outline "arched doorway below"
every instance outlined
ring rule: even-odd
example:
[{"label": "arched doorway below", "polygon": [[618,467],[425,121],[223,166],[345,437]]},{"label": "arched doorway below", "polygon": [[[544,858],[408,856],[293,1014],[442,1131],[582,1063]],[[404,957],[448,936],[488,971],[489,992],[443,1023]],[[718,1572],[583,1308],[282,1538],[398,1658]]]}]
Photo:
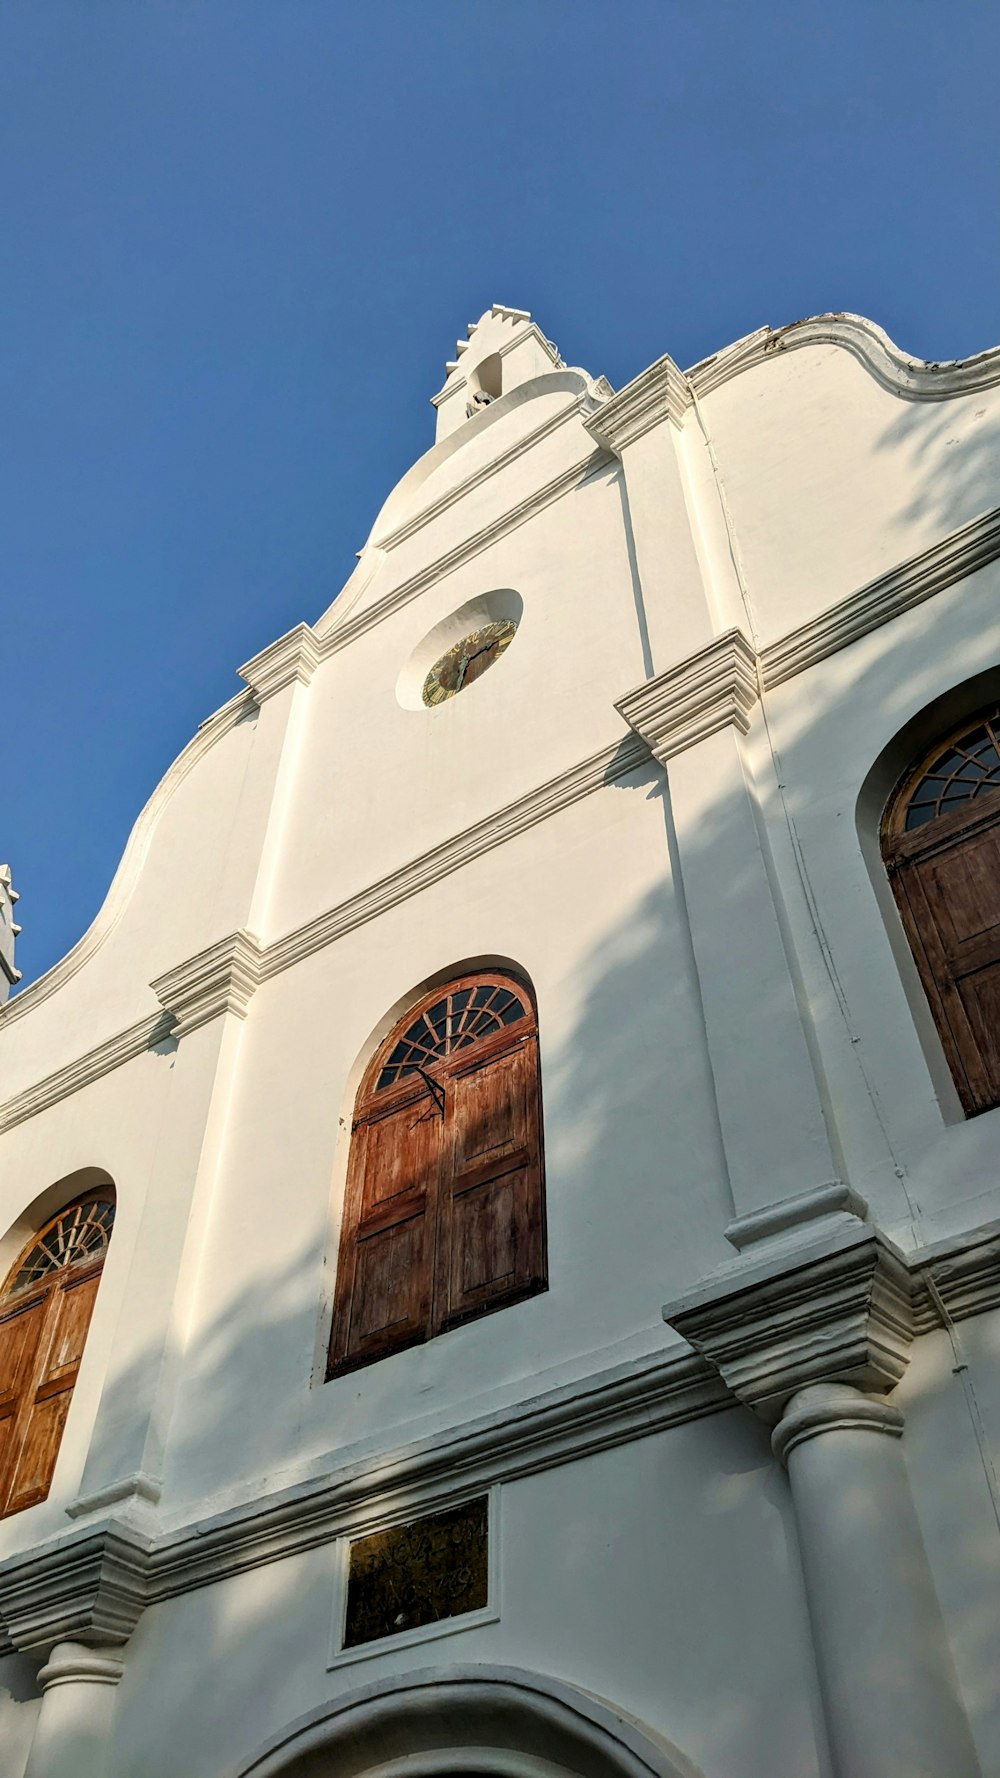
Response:
[{"label": "arched doorway below", "polygon": [[604,1700],[554,1678],[517,1669],[484,1664],[421,1670],[351,1691],[292,1724],[226,1778],[703,1778],[697,1767],[666,1740]]}]

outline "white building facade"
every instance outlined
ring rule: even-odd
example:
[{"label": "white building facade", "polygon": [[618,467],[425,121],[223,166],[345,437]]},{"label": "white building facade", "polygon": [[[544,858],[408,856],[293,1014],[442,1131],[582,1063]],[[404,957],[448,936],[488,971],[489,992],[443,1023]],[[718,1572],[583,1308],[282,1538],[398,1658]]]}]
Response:
[{"label": "white building facade", "polygon": [[246,688],[202,727],[143,810],[99,919],[64,961],[0,1008],[0,1772],[3,1778],[897,1778],[1000,1776],[1000,508],[1000,351],[941,366],[909,360],[871,322],[837,314],[753,334],[684,374],[665,356],[621,391],[567,366],[527,313],[496,306],[468,331],[437,398],[437,441],[390,494],[349,582],[326,615],[283,636],[240,671]]}]

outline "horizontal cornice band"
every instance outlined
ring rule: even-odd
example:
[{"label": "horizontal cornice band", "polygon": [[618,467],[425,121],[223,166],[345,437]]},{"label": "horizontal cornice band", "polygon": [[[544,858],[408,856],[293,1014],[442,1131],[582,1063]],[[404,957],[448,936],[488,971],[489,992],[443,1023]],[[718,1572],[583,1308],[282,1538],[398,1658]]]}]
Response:
[{"label": "horizontal cornice band", "polygon": [[0,1132],[6,1131],[94,1082],[125,1063],[145,1054],[170,1035],[172,1019],[162,1011],[145,1018],[114,1035],[73,1061],[0,1104]]},{"label": "horizontal cornice band", "polygon": [[986,511],[934,545],[883,574],[830,609],[763,649],[761,659],[765,687],[772,688],[805,670],[1000,557],[1000,506]]},{"label": "horizontal cornice band", "polygon": [[766,325],[688,370],[685,378],[697,396],[703,397],[745,371],[787,351],[818,345],[835,345],[850,351],[885,389],[905,399],[938,400],[973,393],[1000,384],[1000,347],[995,347],[967,359],[941,362],[927,361],[906,355],[872,320],[848,312],[817,315],[774,330]]},{"label": "horizontal cornice band", "polygon": [[423,854],[270,945],[262,952],[261,975],[263,980],[277,974],[491,850],[645,763],[648,752],[640,740],[630,738],[610,746]]},{"label": "horizontal cornice band", "polygon": [[302,1485],[165,1535],[150,1554],[149,1587],[151,1600],[165,1598],[358,1531],[399,1506],[416,1513],[453,1495],[499,1482],[510,1482],[728,1408],[732,1396],[701,1358],[676,1349],[559,1389],[520,1406],[464,1424],[423,1441],[357,1463],[324,1480]]},{"label": "horizontal cornice band", "polygon": [[395,613],[428,588],[444,579],[465,563],[527,522],[612,460],[605,451],[597,449],[577,459],[524,499],[441,556],[424,566],[370,606],[325,632],[319,640],[323,656],[332,655]]}]

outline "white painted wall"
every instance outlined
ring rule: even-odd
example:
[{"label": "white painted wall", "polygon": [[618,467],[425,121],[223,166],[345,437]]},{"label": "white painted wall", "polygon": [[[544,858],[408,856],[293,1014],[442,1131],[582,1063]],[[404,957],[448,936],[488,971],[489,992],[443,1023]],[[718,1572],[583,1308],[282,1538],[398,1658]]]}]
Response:
[{"label": "white painted wall", "polygon": [[[607,391],[568,371],[506,310],[482,327],[509,345],[510,391],[469,423],[459,394],[441,404],[440,442],[389,498],[346,601],[316,624],[320,658],[309,681],[238,701],[168,774],[141,820],[107,908],[67,962],[0,1012],[0,1232],[57,1181],[96,1166],[117,1182],[119,1216],[50,1500],[0,1525],[0,1559],[92,1521],[66,1507],[144,1472],[162,1489],[159,1505],[120,1508],[161,1534],[449,1432],[481,1414],[502,1425],[530,1399],[680,1346],[659,1310],[736,1256],[724,1232],[734,1212],[717,1111],[726,1071],[707,1034],[680,857],[712,873],[730,792],[695,746],[668,775],[650,758],[616,774],[615,751],[636,745],[614,702],[735,623],[771,643],[989,507],[999,384],[941,400],[903,398],[843,344],[806,345],[734,373],[673,418],[659,411],[625,470],[583,427]],[[751,1414],[739,1407],[503,1484],[500,1622],[368,1662],[373,1675],[445,1658],[534,1666],[605,1697],[678,1743],[710,1778],[829,1778],[786,1481]],[[808,1084],[788,1127],[813,1119],[881,1227],[908,1252],[1000,1217],[995,1160],[999,1113],[960,1118],[866,838],[864,785],[895,736],[952,686],[997,664],[996,564],[967,576],[764,695],[744,744],[757,890],[771,895]],[[372,1047],[421,987],[478,960],[514,963],[532,978],[539,1009],[551,1288],[543,1295],[326,1385],[323,1381],[353,1096]],[[327,1664],[336,1552],[328,1545],[148,1608],[127,1651],[108,1778],[222,1778],[286,1723],[348,1683]],[[971,1408],[943,1333],[924,1338],[901,1392],[912,1485],[985,1770],[1000,1771],[1000,1727],[988,1674],[996,1524]],[[241,926],[288,960],[277,943],[386,880],[334,937],[261,980],[243,1020],[231,1013],[102,1072],[43,1092],[32,1116],[16,1097],[159,1009],[153,980]],[[499,587],[517,590],[524,618],[501,664],[435,711],[401,706],[399,673],[428,632],[464,603]],[[715,947],[734,1013],[728,1040],[766,1056],[775,1039],[751,993],[738,871]],[[27,1746],[24,1668],[1,1658],[0,1713],[11,1778],[21,1778]],[[993,1323],[965,1321],[986,1435],[1000,1441]],[[453,869],[430,860],[420,892],[402,893],[398,872],[484,822]],[[557,779],[556,803],[506,837],[489,818]],[[571,801],[566,776],[604,750],[607,781]]]}]

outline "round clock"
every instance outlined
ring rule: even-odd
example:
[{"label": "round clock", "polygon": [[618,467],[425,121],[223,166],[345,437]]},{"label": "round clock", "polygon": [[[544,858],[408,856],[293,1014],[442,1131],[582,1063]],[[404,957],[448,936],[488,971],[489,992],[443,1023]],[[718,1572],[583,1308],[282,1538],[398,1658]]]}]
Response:
[{"label": "round clock", "polygon": [[516,631],[516,624],[509,618],[486,625],[471,633],[447,650],[430,669],[424,682],[422,694],[425,705],[432,707],[452,697],[482,675],[508,647]]}]

